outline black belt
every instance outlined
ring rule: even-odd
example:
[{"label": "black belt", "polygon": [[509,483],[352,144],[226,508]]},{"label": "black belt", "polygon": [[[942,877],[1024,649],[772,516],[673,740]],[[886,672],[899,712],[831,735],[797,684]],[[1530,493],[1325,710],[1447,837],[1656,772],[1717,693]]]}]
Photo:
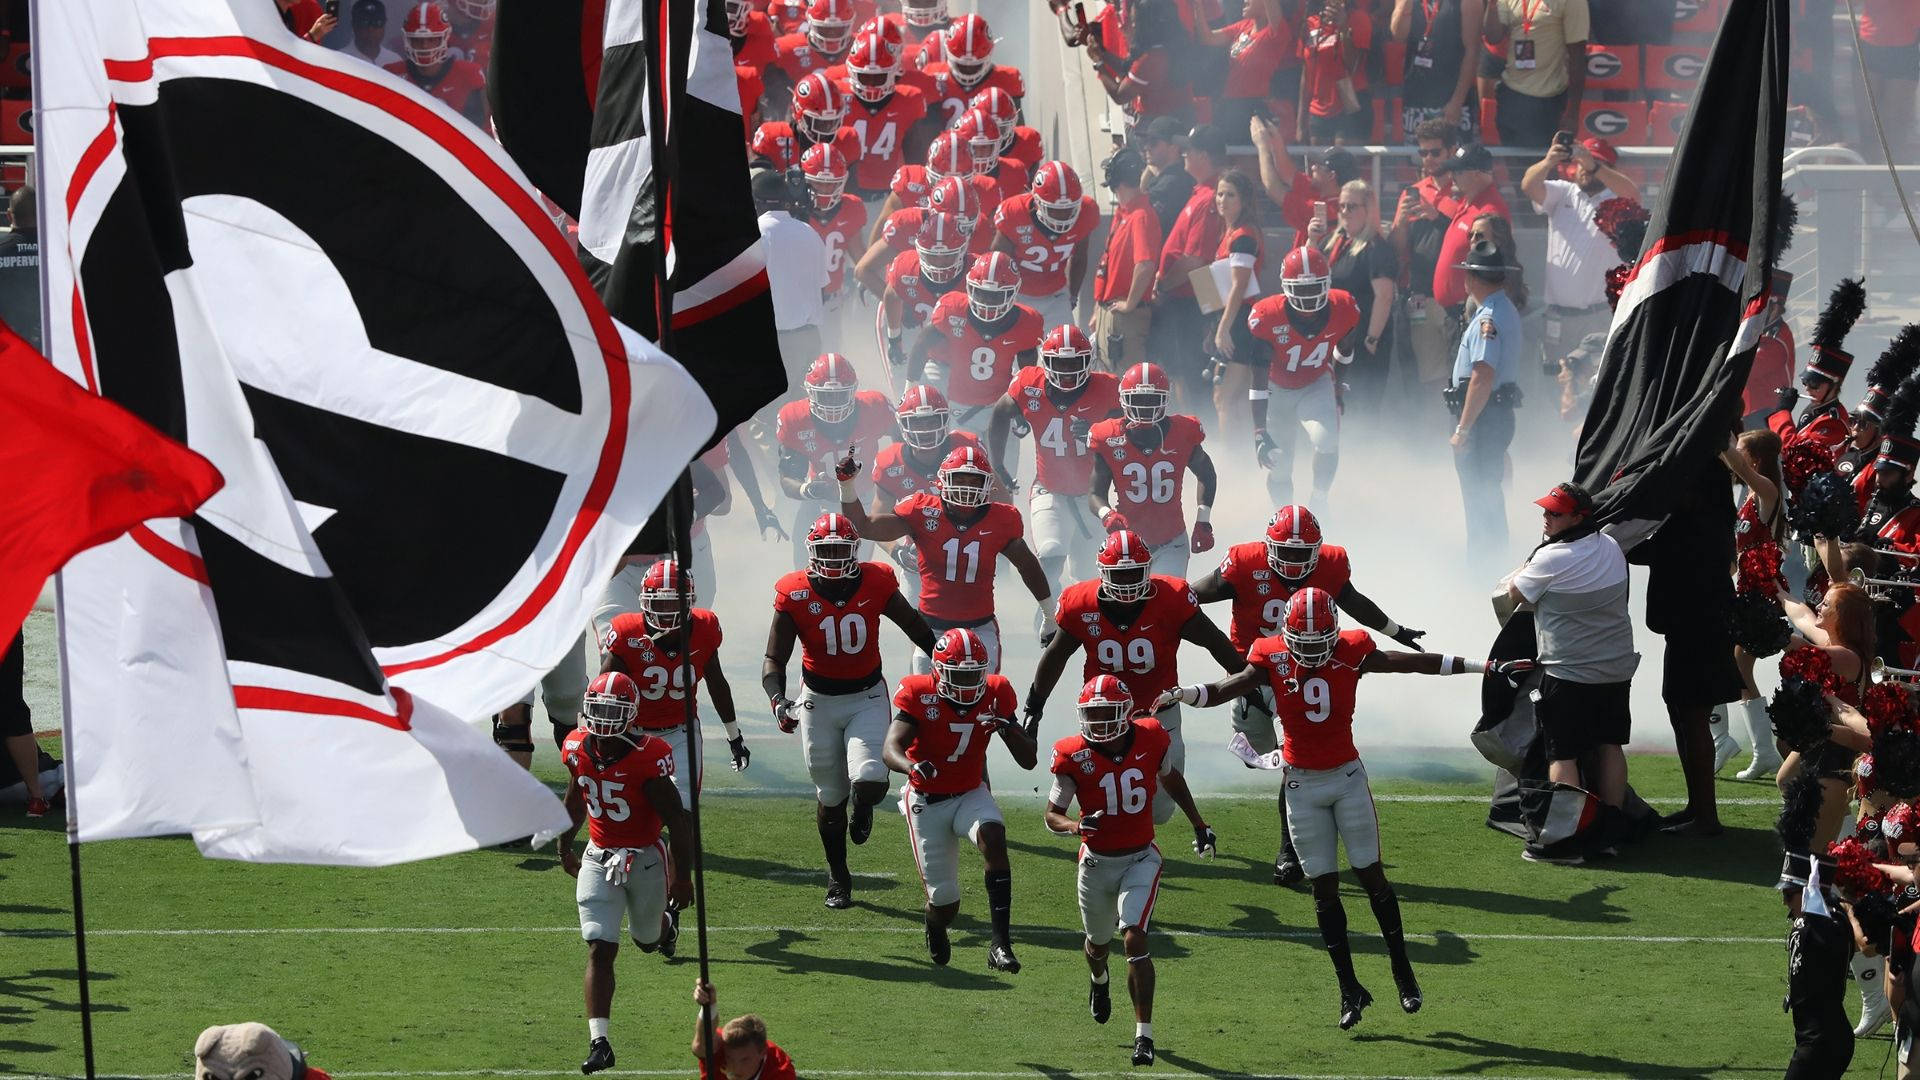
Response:
[{"label": "black belt", "polygon": [[[1517,408],[1522,402],[1523,394],[1516,383],[1502,383],[1493,390],[1487,402],[1488,406],[1510,407]],[[1468,383],[1459,381],[1442,389],[1443,400],[1451,415],[1458,417],[1463,413]]]},{"label": "black belt", "polygon": [[884,677],[878,666],[871,675],[863,679],[837,679],[812,674],[802,668],[802,683],[809,689],[816,693],[830,695],[845,695],[864,692],[883,683]]},{"label": "black belt", "polygon": [[964,792],[930,793],[916,791],[914,793],[922,799],[926,805],[934,805],[960,797],[968,793]]},{"label": "black belt", "polygon": [[953,621],[942,619],[928,615],[922,615],[930,628],[938,632],[956,628],[975,629],[995,622],[996,616],[991,614],[977,619],[958,621]]}]

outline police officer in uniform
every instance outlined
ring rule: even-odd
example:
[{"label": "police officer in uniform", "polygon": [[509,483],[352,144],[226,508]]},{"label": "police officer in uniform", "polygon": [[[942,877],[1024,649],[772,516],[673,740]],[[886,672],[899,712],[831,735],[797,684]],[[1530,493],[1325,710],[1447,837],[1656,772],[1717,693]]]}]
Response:
[{"label": "police officer in uniform", "polygon": [[1509,540],[1502,488],[1506,452],[1515,432],[1514,411],[1521,401],[1516,380],[1524,351],[1521,317],[1505,290],[1506,273],[1520,268],[1507,264],[1497,246],[1488,240],[1475,244],[1459,267],[1465,270],[1469,296],[1479,305],[1462,333],[1444,400],[1457,422],[1450,439],[1465,509],[1469,566],[1498,572],[1510,562]]}]

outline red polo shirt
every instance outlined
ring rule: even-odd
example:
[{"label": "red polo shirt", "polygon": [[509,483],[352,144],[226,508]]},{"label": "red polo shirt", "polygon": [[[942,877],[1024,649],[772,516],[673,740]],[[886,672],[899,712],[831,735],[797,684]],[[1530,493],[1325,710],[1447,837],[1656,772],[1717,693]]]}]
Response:
[{"label": "red polo shirt", "polygon": [[1094,293],[1097,303],[1110,303],[1125,300],[1131,291],[1136,265],[1142,262],[1157,264],[1162,243],[1162,235],[1158,220],[1142,191],[1132,200],[1116,207],[1110,220],[1108,241],[1097,272]]},{"label": "red polo shirt", "polygon": [[1166,235],[1157,272],[1156,294],[1160,296],[1191,296],[1192,288],[1185,274],[1170,274],[1168,263],[1173,259],[1189,255],[1209,262],[1221,238],[1223,223],[1214,205],[1215,189],[1212,184],[1196,184],[1191,198],[1178,215]]},{"label": "red polo shirt", "polygon": [[1470,234],[1473,221],[1483,213],[1492,212],[1510,221],[1510,212],[1496,185],[1490,185],[1472,201],[1464,201],[1452,195],[1442,196],[1436,205],[1441,212],[1450,216],[1450,222],[1440,250],[1433,281],[1433,295],[1441,305],[1451,307],[1464,303],[1467,297],[1466,272],[1456,267],[1465,257],[1470,246]]}]

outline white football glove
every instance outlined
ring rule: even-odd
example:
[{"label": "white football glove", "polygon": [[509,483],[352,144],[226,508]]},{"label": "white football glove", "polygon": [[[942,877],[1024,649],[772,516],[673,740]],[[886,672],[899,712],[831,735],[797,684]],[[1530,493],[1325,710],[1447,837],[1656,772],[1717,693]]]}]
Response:
[{"label": "white football glove", "polygon": [[610,884],[616,886],[623,886],[630,877],[635,851],[629,848],[603,849],[602,855],[605,880]]}]

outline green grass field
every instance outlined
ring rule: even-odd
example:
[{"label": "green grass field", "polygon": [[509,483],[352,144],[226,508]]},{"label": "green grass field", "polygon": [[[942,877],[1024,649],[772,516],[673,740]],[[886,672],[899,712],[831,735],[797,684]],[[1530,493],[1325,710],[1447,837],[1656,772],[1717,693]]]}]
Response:
[{"label": "green grass field", "polygon": [[[1484,829],[1485,768],[1466,753],[1373,755],[1385,847],[1428,1003],[1419,1015],[1401,1015],[1364,894],[1347,894],[1359,973],[1380,1002],[1350,1034],[1335,1027],[1336,994],[1306,893],[1271,885],[1272,801],[1253,785],[1200,799],[1222,842],[1217,861],[1196,860],[1183,825],[1162,837],[1168,863],[1154,924],[1161,1076],[1701,1076],[1778,1074],[1788,1055],[1782,906],[1769,888],[1777,862],[1767,785],[1722,782],[1730,830],[1718,841],[1658,837],[1617,859],[1576,869],[1525,864],[1513,839]],[[489,851],[371,872],[203,861],[184,839],[92,844],[84,853],[100,1072],[128,1076],[187,1075],[192,1038],[207,1023],[261,1018],[305,1045],[317,1066],[350,1076],[575,1075],[586,1045],[572,886],[549,853]],[[811,811],[792,746],[751,727],[759,751],[746,778],[709,773],[707,884],[714,970],[724,1012],[759,1011],[808,1076],[1092,1077],[1130,1074],[1124,992],[1107,1027],[1087,1017],[1073,888],[1072,844],[1044,831],[1033,778],[998,764],[1013,853],[1018,976],[987,972],[978,857],[962,857],[963,911],[952,967],[936,971],[923,957],[918,880],[898,814],[881,814],[872,841],[855,852],[856,909],[825,911]],[[37,826],[7,816],[0,834],[0,1074],[75,1075],[82,1070],[64,838],[56,820]],[[675,963],[623,949],[614,1024],[620,1076],[688,1076],[692,933]],[[1671,805],[1680,789],[1672,758],[1637,756],[1633,774],[1647,797]],[[1853,1075],[1876,1075],[1891,1045],[1884,1035],[1859,1045]]]}]

